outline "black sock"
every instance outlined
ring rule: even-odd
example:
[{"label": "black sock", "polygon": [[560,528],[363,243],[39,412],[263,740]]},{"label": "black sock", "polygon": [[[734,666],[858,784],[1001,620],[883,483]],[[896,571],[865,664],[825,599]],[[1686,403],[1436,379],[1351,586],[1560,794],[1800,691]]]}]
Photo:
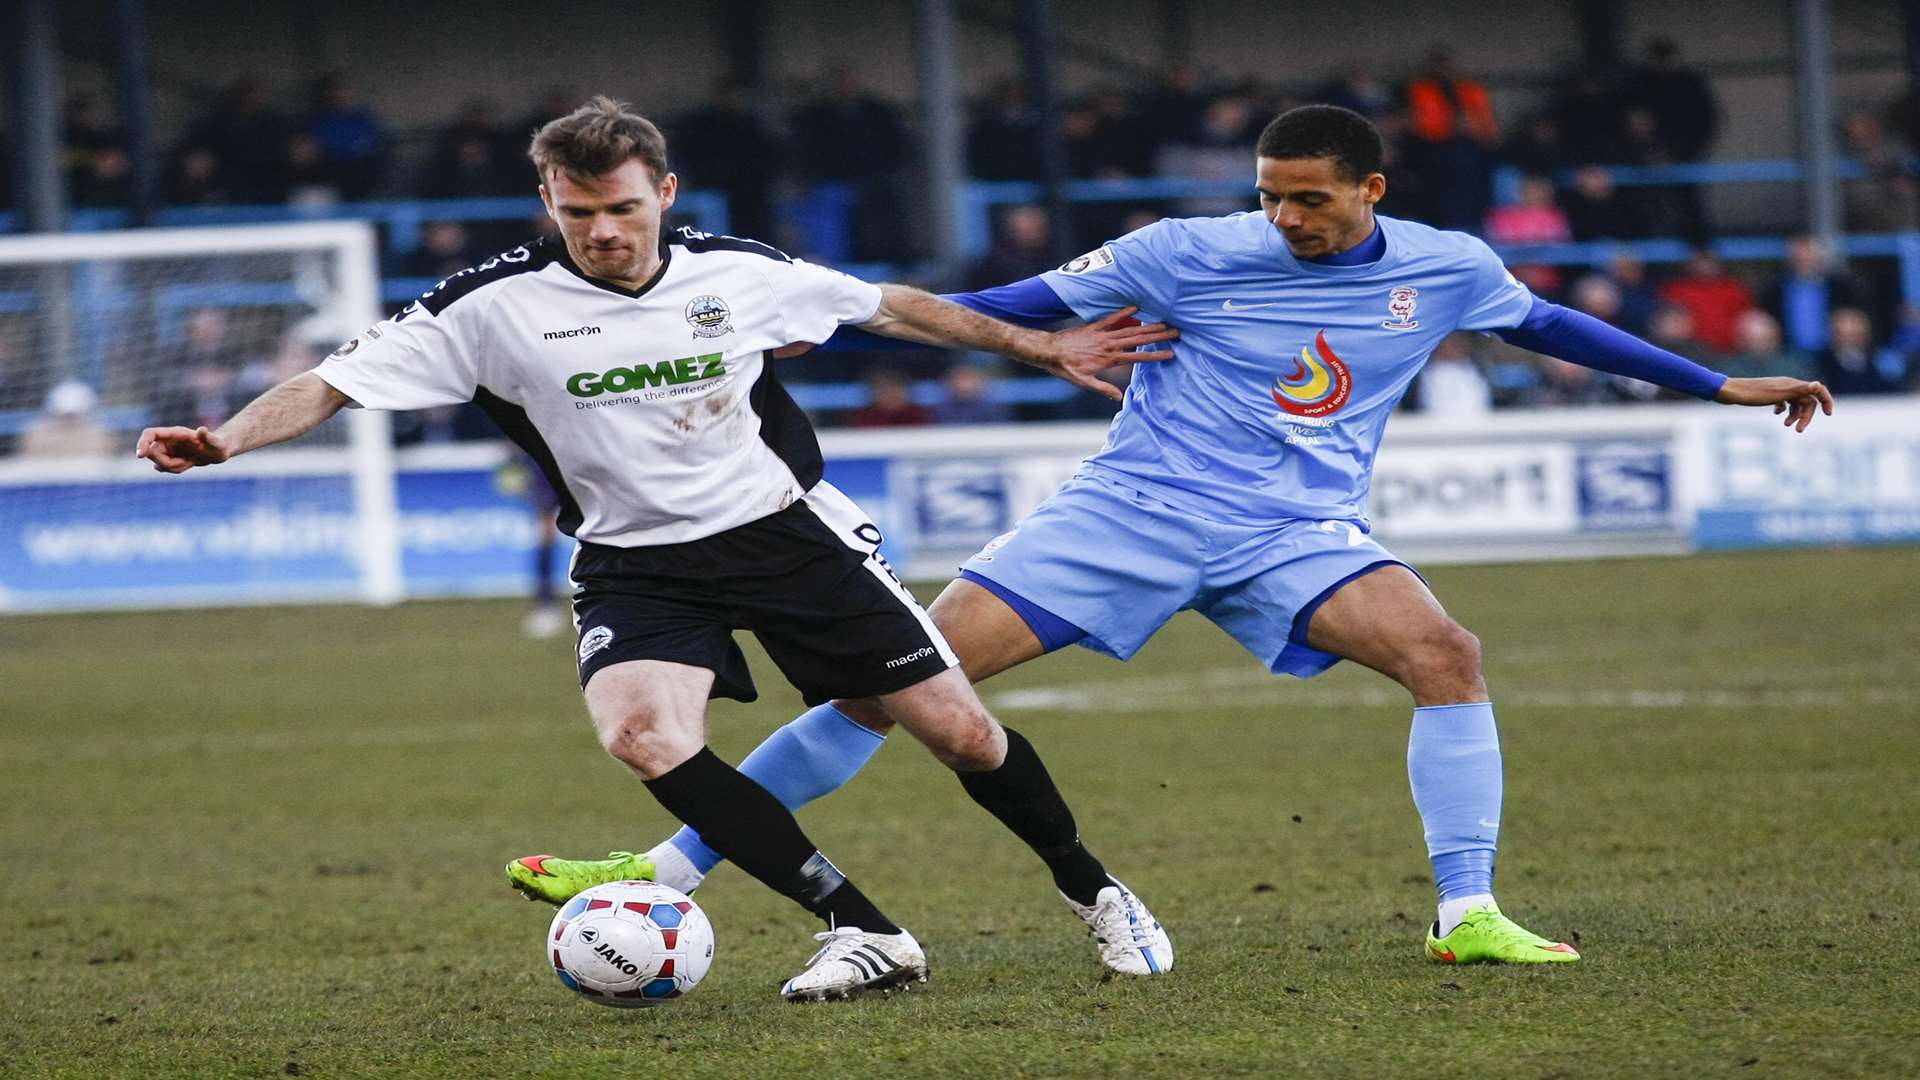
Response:
[{"label": "black sock", "polygon": [[1080,842],[1073,816],[1032,745],[1016,731],[1006,727],[1007,757],[999,768],[984,772],[957,772],[967,793],[1019,837],[1047,864],[1060,891],[1078,904],[1091,905],[1111,880],[1101,864]]},{"label": "black sock", "polygon": [[833,925],[854,926],[876,933],[899,933],[899,928],[889,920],[813,846],[790,813],[771,793],[703,747],[695,756],[645,785],[665,809],[698,832],[704,842],[755,878]]}]

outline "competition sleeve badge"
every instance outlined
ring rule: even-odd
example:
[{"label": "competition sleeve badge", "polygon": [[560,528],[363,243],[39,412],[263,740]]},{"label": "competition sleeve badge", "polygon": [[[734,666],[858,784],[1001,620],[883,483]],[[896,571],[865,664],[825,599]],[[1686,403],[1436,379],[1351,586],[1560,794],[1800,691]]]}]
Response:
[{"label": "competition sleeve badge", "polygon": [[1075,276],[1086,274],[1115,265],[1115,257],[1109,245],[1103,246],[1071,260],[1060,267],[1059,272],[1066,275]]},{"label": "competition sleeve badge", "polygon": [[715,338],[732,332],[730,307],[721,298],[711,295],[701,295],[693,298],[687,305],[685,317],[697,338]]}]

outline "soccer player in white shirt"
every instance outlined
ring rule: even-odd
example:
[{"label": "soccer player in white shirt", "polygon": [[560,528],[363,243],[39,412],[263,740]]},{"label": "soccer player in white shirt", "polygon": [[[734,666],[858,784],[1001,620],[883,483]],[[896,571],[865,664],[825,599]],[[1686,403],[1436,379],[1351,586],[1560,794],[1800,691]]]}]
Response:
[{"label": "soccer player in white shirt", "polygon": [[1132,349],[1173,337],[1165,327],[1122,326],[1119,317],[1056,336],[999,322],[908,287],[871,285],[747,241],[684,230],[663,236],[661,222],[678,191],[658,129],[617,102],[601,97],[538,132],[530,152],[560,238],[519,247],[441,282],[414,304],[337,349],[320,367],[269,390],[221,428],[149,427],[135,452],[174,474],[301,435],[349,405],[397,410],[475,400],[542,466],[561,501],[560,527],[582,543],[573,568],[582,692],[604,748],[638,774],[657,801],[747,872],[828,922],[824,947],[781,991],[790,999],[820,999],[925,980],[923,950],[819,852],[778,799],[706,748],[705,702],[715,695],[754,700],[752,679],[731,633],[751,629],[810,703],[869,696],[958,774],[965,790],[1046,860],[1064,896],[1084,920],[1125,918],[1124,957],[1109,964],[1144,975],[1171,967],[1171,945],[1155,920],[1080,843],[1072,815],[1031,745],[985,711],[940,632],[879,556],[879,532],[851,501],[821,480],[820,450],[805,419],[775,377],[768,352],[790,342],[822,340],[839,324],[854,324],[904,340],[1002,352],[1104,393],[1094,373],[1117,362],[1168,358]]}]

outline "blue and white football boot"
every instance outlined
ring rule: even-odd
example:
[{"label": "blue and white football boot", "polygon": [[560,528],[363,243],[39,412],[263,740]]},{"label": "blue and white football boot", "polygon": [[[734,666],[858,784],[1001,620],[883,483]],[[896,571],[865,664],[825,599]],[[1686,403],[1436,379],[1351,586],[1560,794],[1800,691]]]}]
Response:
[{"label": "blue and white football boot", "polygon": [[1102,960],[1109,969],[1122,974],[1144,976],[1164,974],[1174,967],[1174,955],[1169,937],[1158,921],[1131,890],[1113,878],[1111,884],[1099,892],[1092,907],[1084,906],[1063,895],[1065,902],[1089,926]]}]

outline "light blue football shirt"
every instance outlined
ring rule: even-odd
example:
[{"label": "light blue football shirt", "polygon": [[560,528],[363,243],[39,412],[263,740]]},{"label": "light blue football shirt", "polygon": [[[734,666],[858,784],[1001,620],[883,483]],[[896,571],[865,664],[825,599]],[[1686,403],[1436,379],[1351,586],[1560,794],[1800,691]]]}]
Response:
[{"label": "light blue football shirt", "polygon": [[1042,275],[1044,280],[1079,316],[1090,320],[1134,304],[1142,321],[1164,321],[1180,329],[1173,361],[1138,364],[1104,447],[1084,466],[1186,511],[1222,521],[1251,523],[1286,518],[1363,520],[1373,464],[1388,418],[1441,338],[1455,331],[1519,327],[1535,300],[1482,241],[1468,235],[1377,215],[1386,246],[1378,261],[1354,267],[1296,260],[1278,230],[1258,212],[1223,217],[1161,220]]}]

